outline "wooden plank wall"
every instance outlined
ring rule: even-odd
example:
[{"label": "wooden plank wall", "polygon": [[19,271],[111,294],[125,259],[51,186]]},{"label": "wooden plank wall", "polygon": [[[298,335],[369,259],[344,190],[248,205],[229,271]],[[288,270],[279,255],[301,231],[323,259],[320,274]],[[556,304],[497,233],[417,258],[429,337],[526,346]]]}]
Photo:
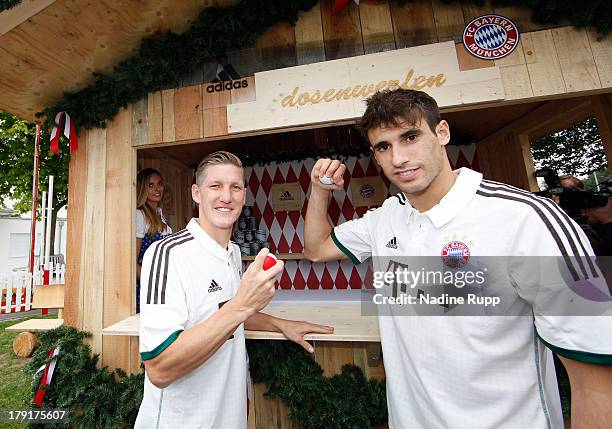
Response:
[{"label": "wooden plank wall", "polygon": [[[133,149],[131,143],[132,109],[129,105],[127,109],[122,109],[108,125],[107,131],[105,189],[105,205],[108,211],[105,217],[104,232],[104,253],[103,308],[102,322],[104,327],[117,323],[132,314],[135,301],[135,295],[129,286],[135,277],[134,254],[133,223],[129,221],[132,217],[135,200]],[[125,368],[130,366],[129,337],[103,336],[102,341],[102,364],[114,368]],[[110,206],[116,215],[123,213],[123,216],[112,216]]]},{"label": "wooden plank wall", "polygon": [[250,76],[257,72],[378,52],[453,40],[460,43],[465,25],[475,17],[488,13],[499,13],[514,20],[522,33],[570,25],[565,21],[552,25],[535,24],[531,19],[531,9],[506,6],[494,7],[486,0],[482,6],[457,2],[448,3],[441,0],[411,0],[402,5],[387,1],[365,2],[357,6],[353,1],[335,15],[332,14],[334,0],[322,0],[310,10],[301,14],[295,28],[286,23],[280,23],[268,29],[252,47],[230,52],[218,59],[212,59],[202,65],[202,69],[183,79],[181,87],[211,81],[211,67],[215,68],[217,62],[224,66],[228,62],[242,76]]},{"label": "wooden plank wall", "polygon": [[83,261],[84,237],[84,215],[86,198],[87,164],[88,132],[84,130],[79,135],[79,149],[71,155],[69,167],[69,180],[67,214],[67,231],[65,293],[63,316],[66,324],[70,326],[81,327],[80,318],[82,283],[81,278]]},{"label": "wooden plank wall", "polygon": [[[578,29],[572,27],[548,28],[530,21],[531,12],[526,8],[506,7],[494,8],[487,2],[482,6],[470,4],[446,3],[441,0],[415,0],[402,5],[385,2],[364,2],[358,7],[353,1],[336,15],[332,14],[333,0],[321,0],[313,9],[301,15],[295,27],[281,22],[265,32],[252,48],[227,54],[224,59],[243,75],[268,70],[452,40],[456,42],[457,58],[462,71],[497,65],[500,69],[507,101],[556,97],[566,94],[590,94],[612,86],[612,36],[602,37],[592,30]],[[148,99],[134,104],[136,114],[134,124],[135,144],[142,145],[181,141],[196,141],[230,134],[227,123],[227,105],[255,100],[254,78],[249,76],[247,89],[242,89],[209,93],[207,83],[193,83],[192,79],[186,81],[190,86],[174,89],[167,89],[149,94]],[[522,32],[520,45],[513,54],[497,61],[479,60],[468,53],[460,42],[465,24],[478,15],[492,12],[501,13],[515,20]],[[204,79],[208,73],[200,73]]]},{"label": "wooden plank wall", "polygon": [[64,316],[67,324],[92,333],[91,345],[94,352],[102,354],[102,364],[127,369],[132,365],[128,339],[103,337],[99,334],[102,328],[131,316],[134,300],[133,285],[134,268],[131,256],[134,252],[134,241],[132,237],[135,199],[135,158],[132,146],[132,105],[120,111],[105,129],[89,130],[81,134],[79,149],[71,158],[69,181],[69,207],[66,290]]},{"label": "wooden plank wall", "polygon": [[155,155],[139,156],[137,161],[138,171],[148,167],[157,169],[161,174],[164,180],[164,197],[162,203],[162,208],[172,230],[176,232],[184,228],[192,217],[192,208],[191,187],[193,174],[191,169],[159,152]]}]

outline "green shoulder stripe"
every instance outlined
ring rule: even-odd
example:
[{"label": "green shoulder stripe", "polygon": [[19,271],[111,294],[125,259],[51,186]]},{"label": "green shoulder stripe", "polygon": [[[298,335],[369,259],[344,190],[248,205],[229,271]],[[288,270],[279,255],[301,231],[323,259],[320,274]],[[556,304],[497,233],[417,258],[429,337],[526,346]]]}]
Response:
[{"label": "green shoulder stripe", "polygon": [[351,252],[342,244],[340,242],[336,236],[334,231],[332,228],[331,237],[332,239],[336,245],[344,254],[348,256],[351,261],[355,264],[360,264],[360,262],[356,256]]},{"label": "green shoulder stripe", "polygon": [[548,348],[560,356],[570,359],[582,362],[594,364],[612,365],[612,354],[598,354],[589,352],[565,349],[551,344],[546,341],[538,334],[536,329],[536,333],[538,337],[544,344]]},{"label": "green shoulder stripe", "polygon": [[183,331],[184,330],[177,330],[168,336],[161,344],[156,347],[151,351],[147,352],[141,352],[140,354],[143,361],[149,360],[154,358],[164,351],[168,346],[174,342]]}]

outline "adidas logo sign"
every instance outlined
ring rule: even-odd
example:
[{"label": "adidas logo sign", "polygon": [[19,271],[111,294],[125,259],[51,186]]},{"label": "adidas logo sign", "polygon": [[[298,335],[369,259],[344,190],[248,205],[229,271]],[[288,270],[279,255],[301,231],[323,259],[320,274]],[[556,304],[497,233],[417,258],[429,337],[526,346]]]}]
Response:
[{"label": "adidas logo sign", "polygon": [[393,237],[386,245],[387,248],[397,249],[398,248],[397,243],[396,237]]},{"label": "adidas logo sign", "polygon": [[293,200],[294,198],[291,193],[287,190],[280,195],[280,200],[285,201],[289,200]]},{"label": "adidas logo sign", "polygon": [[213,279],[208,289],[208,293],[210,293],[218,291],[222,289],[222,287],[221,286],[217,284],[217,282]]}]

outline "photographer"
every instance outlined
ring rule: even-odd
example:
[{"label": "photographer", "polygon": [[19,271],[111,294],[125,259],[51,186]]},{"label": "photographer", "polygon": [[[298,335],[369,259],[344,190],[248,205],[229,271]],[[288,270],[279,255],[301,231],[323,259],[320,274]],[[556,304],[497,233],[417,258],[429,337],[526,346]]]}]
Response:
[{"label": "photographer", "polygon": [[609,197],[606,206],[583,209],[582,213],[586,218],[590,226],[598,236],[601,242],[599,249],[594,245],[595,254],[606,256],[612,256],[612,198]]},{"label": "photographer", "polygon": [[574,176],[569,175],[559,176],[553,170],[546,168],[536,172],[536,176],[544,178],[548,188],[538,194],[551,198],[571,217],[580,225],[587,235],[596,254],[600,256],[612,256],[612,196],[606,186],[602,191],[592,192],[586,191],[584,183]]}]

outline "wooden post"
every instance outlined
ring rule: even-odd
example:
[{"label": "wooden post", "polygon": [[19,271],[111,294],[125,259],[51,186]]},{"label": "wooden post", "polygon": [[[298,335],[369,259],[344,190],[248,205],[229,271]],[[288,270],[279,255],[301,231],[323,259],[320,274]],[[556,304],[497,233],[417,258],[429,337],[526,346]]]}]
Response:
[{"label": "wooden post", "polygon": [[533,163],[528,135],[523,133],[517,133],[512,130],[508,130],[505,134],[486,139],[477,144],[477,152],[481,168],[485,178],[502,182],[533,192],[538,190],[537,181],[534,174],[535,169]]},{"label": "wooden post", "polygon": [[[135,215],[135,193],[134,150],[132,146],[132,106],[120,111],[114,119],[108,123],[107,130],[105,188],[106,211],[104,222],[104,259],[103,327],[116,323],[130,316],[136,305],[131,301],[134,295],[135,283],[132,266],[135,262],[135,251],[132,247],[133,235],[132,220]],[[112,369],[118,367],[128,371],[130,364],[129,337],[103,336],[102,341],[102,363]],[[94,332],[94,336],[102,334]]]},{"label": "wooden post", "polygon": [[612,166],[612,107],[610,101],[610,95],[606,96],[602,95],[591,96],[591,101],[597,124],[607,160],[608,166]]},{"label": "wooden post", "polygon": [[69,171],[67,233],[66,268],[66,287],[64,311],[63,317],[66,324],[81,330],[82,326],[80,322],[82,288],[83,242],[87,173],[88,131],[83,131],[79,136],[79,148],[70,158]]}]

